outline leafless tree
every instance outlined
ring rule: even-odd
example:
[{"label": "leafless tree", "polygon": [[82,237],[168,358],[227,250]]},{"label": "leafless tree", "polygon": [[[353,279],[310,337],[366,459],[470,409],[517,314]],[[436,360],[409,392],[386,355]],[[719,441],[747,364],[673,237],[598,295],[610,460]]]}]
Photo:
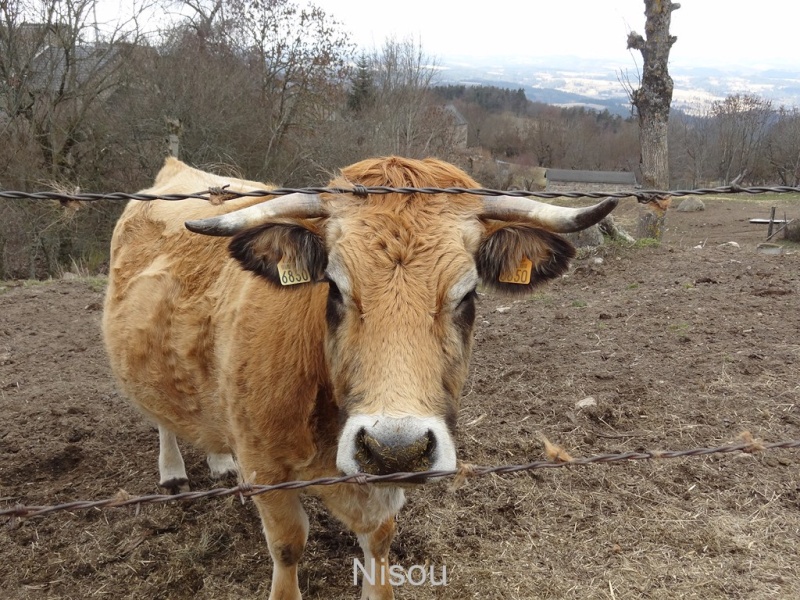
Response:
[{"label": "leafless tree", "polygon": [[272,0],[268,3],[257,0],[236,0],[232,5],[232,12],[240,39],[239,47],[246,48],[250,70],[258,87],[263,118],[260,123],[264,144],[262,170],[267,173],[277,164],[289,169],[296,163],[306,160],[305,152],[296,152],[294,156],[279,158],[279,149],[286,151],[285,143],[290,132],[295,139],[308,139],[316,128],[332,118],[333,112],[329,100],[347,76],[346,66],[352,49],[344,33],[337,29],[323,10],[313,5],[303,9],[285,0]]},{"label": "leafless tree", "polygon": [[[331,166],[341,166],[372,155],[396,154],[414,157],[423,157],[433,155],[450,160],[456,147],[457,130],[451,113],[444,109],[444,104],[431,93],[435,80],[435,60],[427,55],[419,44],[410,38],[400,41],[389,37],[380,49],[360,57],[342,119],[338,121],[337,138],[331,141],[330,149],[336,156]],[[358,94],[358,101],[354,101],[354,94]]]},{"label": "leafless tree", "polygon": [[746,94],[734,94],[721,101],[714,102],[711,108],[716,136],[717,162],[717,177],[726,183],[735,180],[739,182],[746,179],[753,180],[761,159],[769,122],[773,113],[771,101],[754,95]]},{"label": "leafless tree", "polygon": [[[120,69],[129,53],[139,40],[135,16],[99,27],[95,21],[95,0],[21,0],[14,2],[0,2],[0,134],[4,142],[0,147],[0,176],[3,186],[20,189],[55,187],[69,190],[96,182],[103,162],[97,162],[106,146],[107,118],[114,110],[109,101],[121,85]],[[70,221],[62,211],[40,203],[5,202],[0,207],[0,236],[4,241],[4,274],[29,276],[52,274],[65,250],[65,233]]]},{"label": "leafless tree", "polygon": [[[121,22],[100,31],[93,21],[96,0],[29,0],[20,2],[1,2],[0,8],[0,109],[6,118],[1,126],[5,136],[22,142],[26,139],[38,152],[38,176],[57,181],[75,182],[81,160],[95,124],[106,100],[120,84],[118,73],[129,49],[139,41],[134,21]],[[5,171],[14,159],[14,153],[5,153]],[[24,144],[14,149],[23,152]],[[21,185],[32,183],[22,180]]]},{"label": "leafless tree", "polygon": [[716,177],[712,172],[713,119],[708,107],[698,107],[690,114],[681,112],[671,117],[669,127],[670,177],[673,187],[676,183],[680,187],[696,187],[704,185]]},{"label": "leafless tree", "polygon": [[[669,185],[668,123],[674,83],[668,72],[669,51],[678,38],[670,35],[671,14],[681,6],[668,0],[644,0],[646,21],[645,28],[646,38],[633,31],[629,33],[627,41],[628,48],[640,51],[643,59],[641,86],[631,92],[631,101],[637,112],[640,126],[641,168],[642,183],[645,188],[656,189],[667,189]],[[646,209],[641,212],[638,230],[639,236],[660,239],[664,228],[667,200],[660,200],[649,203]]]},{"label": "leafless tree", "polygon": [[800,109],[781,107],[776,114],[775,121],[770,129],[765,146],[765,153],[773,172],[777,177],[781,184],[791,186],[800,186]]},{"label": "leafless tree", "polygon": [[380,51],[373,54],[372,59],[375,71],[375,98],[372,117],[375,140],[384,152],[409,155],[424,156],[442,148],[443,137],[452,129],[449,121],[428,95],[435,80],[436,60],[425,53],[421,45],[410,38],[399,40],[391,38],[386,40]]},{"label": "leafless tree", "polygon": [[181,145],[183,158],[196,164],[234,163],[251,177],[284,183],[309,177],[308,165],[316,162],[315,149],[334,124],[353,48],[340,25],[319,7],[282,0],[182,0],[183,11],[190,13],[189,17],[173,26],[166,35],[167,43],[158,57],[168,75],[159,80],[160,112],[171,119],[179,119],[183,126]]}]

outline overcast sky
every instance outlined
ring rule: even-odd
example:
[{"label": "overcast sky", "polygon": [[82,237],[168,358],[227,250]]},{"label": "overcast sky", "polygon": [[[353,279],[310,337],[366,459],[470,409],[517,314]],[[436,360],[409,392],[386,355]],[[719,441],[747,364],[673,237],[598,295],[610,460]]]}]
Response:
[{"label": "overcast sky", "polygon": [[[368,49],[379,48],[389,35],[401,40],[409,36],[421,43],[424,53],[440,58],[456,54],[485,57],[507,55],[538,57],[551,55],[607,58],[629,64],[632,60],[626,45],[627,32],[632,29],[644,35],[644,0],[392,0],[314,0],[315,4],[342,23],[359,45]],[[793,0],[684,0],[672,16],[671,33],[679,37],[670,54],[671,64],[683,66],[742,66],[759,65],[800,67],[800,3]]]}]

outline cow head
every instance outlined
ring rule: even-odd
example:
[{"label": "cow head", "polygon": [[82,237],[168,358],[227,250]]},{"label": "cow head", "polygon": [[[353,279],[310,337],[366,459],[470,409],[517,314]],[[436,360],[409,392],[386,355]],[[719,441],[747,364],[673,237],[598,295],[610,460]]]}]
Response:
[{"label": "cow head", "polygon": [[[233,235],[229,251],[244,266],[278,287],[298,281],[327,286],[327,321],[326,358],[342,420],[336,466],[345,473],[383,474],[402,471],[447,470],[455,468],[456,454],[453,438],[461,388],[466,378],[471,351],[477,285],[519,294],[563,273],[574,254],[573,245],[555,233],[581,230],[604,218],[617,203],[610,199],[588,208],[570,209],[515,197],[482,197],[466,194],[296,195],[275,199],[217,217],[186,223],[191,231],[214,235]],[[330,186],[348,188],[354,184],[395,187],[478,188],[478,184],[457,168],[437,160],[411,160],[392,157],[363,161],[346,168]]]}]

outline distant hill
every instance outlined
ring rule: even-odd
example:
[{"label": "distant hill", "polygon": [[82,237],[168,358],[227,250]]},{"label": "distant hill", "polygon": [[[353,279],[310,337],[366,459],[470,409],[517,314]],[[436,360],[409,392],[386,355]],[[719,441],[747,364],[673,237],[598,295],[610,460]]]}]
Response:
[{"label": "distant hill", "polygon": [[[623,81],[627,78],[634,86],[639,83],[635,64],[620,66],[605,61],[570,57],[483,59],[448,57],[439,61],[439,81],[444,84],[456,83],[470,85],[494,86],[512,89],[522,88],[528,100],[563,106],[581,105],[599,110],[607,109],[614,114],[630,116],[630,106]],[[724,99],[728,94],[745,93],[754,94],[771,100],[774,106],[800,106],[800,70],[750,67],[735,69],[701,68],[682,68],[670,66],[670,73],[674,81],[673,107],[689,113],[699,113],[713,101]]]},{"label": "distant hill", "polygon": [[626,98],[612,99],[606,99],[550,88],[536,87],[518,82],[475,77],[470,80],[456,80],[445,81],[441,83],[457,83],[469,85],[491,86],[510,89],[523,89],[527,99],[533,102],[562,106],[583,106],[601,111],[607,109],[613,114],[625,117],[630,115],[630,106]]}]

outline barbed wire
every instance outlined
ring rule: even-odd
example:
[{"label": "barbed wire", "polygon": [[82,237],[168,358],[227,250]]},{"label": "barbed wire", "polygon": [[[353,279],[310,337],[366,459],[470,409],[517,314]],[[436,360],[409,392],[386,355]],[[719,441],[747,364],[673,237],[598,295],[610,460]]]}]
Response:
[{"label": "barbed wire", "polygon": [[120,201],[133,200],[142,201],[200,199],[206,200],[222,196],[225,200],[245,197],[282,196],[296,193],[311,194],[344,194],[351,193],[356,195],[401,193],[406,194],[471,194],[483,196],[504,196],[533,197],[546,199],[567,198],[591,198],[598,199],[610,197],[619,198],[635,197],[639,203],[648,203],[657,198],[696,195],[787,193],[800,193],[800,187],[784,186],[771,186],[742,187],[735,185],[685,190],[634,190],[614,192],[554,191],[550,192],[521,190],[500,190],[485,188],[431,188],[368,186],[357,186],[351,188],[327,187],[283,188],[256,190],[245,192],[236,192],[223,188],[214,188],[189,194],[167,194],[159,195],[120,192],[100,193],[26,192],[4,190],[0,190],[0,199],[55,200],[62,202],[88,202],[105,200]]},{"label": "barbed wire", "polygon": [[243,483],[235,487],[186,492],[175,494],[157,494],[133,497],[121,489],[114,497],[96,501],[74,501],[55,505],[41,506],[17,506],[0,510],[0,517],[7,517],[11,525],[17,519],[48,515],[56,512],[127,507],[132,506],[235,496],[239,496],[243,503],[246,498],[277,490],[294,490],[317,486],[344,484],[397,483],[424,483],[432,479],[455,478],[456,484],[468,478],[492,474],[503,475],[542,469],[658,459],[669,459],[741,452],[752,453],[770,450],[800,448],[800,439],[767,443],[755,440],[745,431],[741,436],[744,441],[721,446],[667,451],[637,451],[572,458],[562,450],[545,441],[546,452],[552,459],[520,464],[496,466],[481,466],[462,464],[458,469],[434,471],[393,473],[385,475],[358,474],[336,477],[327,477],[304,481],[291,481],[270,485],[259,485]]}]

